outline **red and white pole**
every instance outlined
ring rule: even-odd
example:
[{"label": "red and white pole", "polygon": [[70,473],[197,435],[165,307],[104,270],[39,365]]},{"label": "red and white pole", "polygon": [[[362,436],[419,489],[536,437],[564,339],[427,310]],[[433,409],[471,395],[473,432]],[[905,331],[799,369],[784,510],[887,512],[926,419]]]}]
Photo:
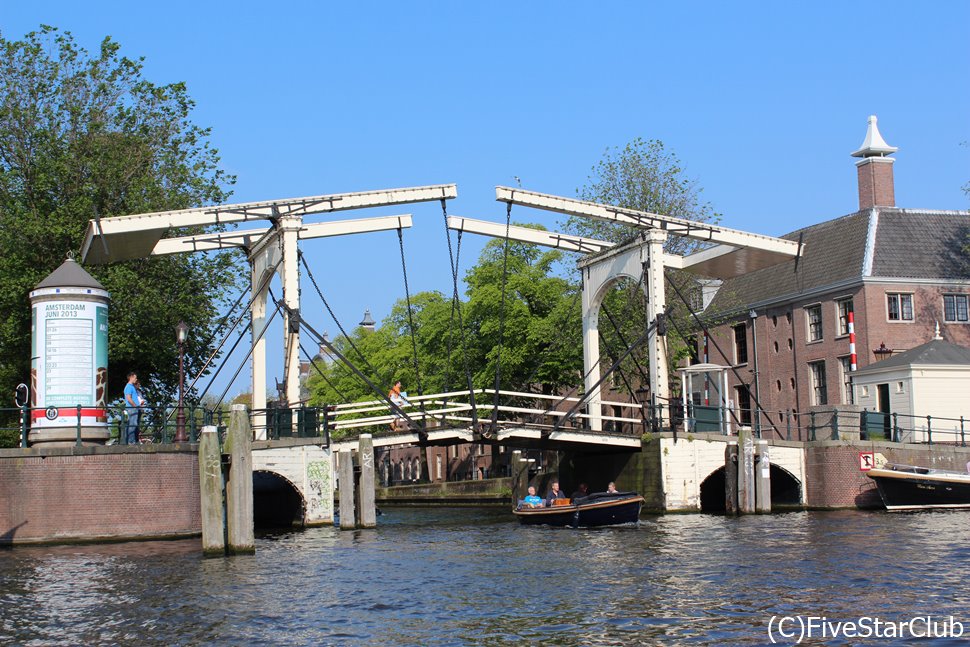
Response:
[{"label": "red and white pole", "polygon": [[854,327],[854,313],[851,311],[847,313],[848,321],[849,346],[850,352],[850,371],[857,371],[857,364],[856,343]]}]

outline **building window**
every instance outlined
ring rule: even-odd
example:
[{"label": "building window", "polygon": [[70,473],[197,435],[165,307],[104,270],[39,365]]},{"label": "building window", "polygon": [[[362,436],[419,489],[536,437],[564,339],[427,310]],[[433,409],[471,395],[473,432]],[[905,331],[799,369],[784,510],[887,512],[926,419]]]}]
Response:
[{"label": "building window", "polygon": [[828,404],[826,383],[826,378],[825,361],[809,362],[812,390],[812,405],[824,405]]},{"label": "building window", "polygon": [[841,384],[841,399],[843,404],[853,404],[853,395],[851,385],[851,356],[839,357]]},{"label": "building window", "polygon": [[849,313],[853,313],[853,302],[851,298],[847,299],[841,299],[836,302],[837,307],[838,325],[838,335],[840,336],[849,334]]},{"label": "building window", "polygon": [[887,303],[888,319],[891,321],[913,321],[913,299],[911,294],[887,293]]},{"label": "building window", "polygon": [[943,296],[944,302],[944,322],[952,322],[968,323],[968,295],[948,294]]},{"label": "building window", "polygon": [[738,408],[738,421],[741,426],[750,426],[752,422],[751,394],[748,385],[742,385],[735,387],[737,410]]},{"label": "building window", "polygon": [[744,323],[733,326],[734,336],[735,364],[744,364],[748,362],[747,349],[746,325]]},{"label": "building window", "polygon": [[820,341],[823,338],[821,305],[814,305],[806,308],[806,312],[808,323],[808,342]]}]

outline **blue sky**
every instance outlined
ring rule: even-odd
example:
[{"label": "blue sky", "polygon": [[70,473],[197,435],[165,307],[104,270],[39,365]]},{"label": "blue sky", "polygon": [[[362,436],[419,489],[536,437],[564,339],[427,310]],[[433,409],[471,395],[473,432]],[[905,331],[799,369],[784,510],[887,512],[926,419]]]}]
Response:
[{"label": "blue sky", "polygon": [[[505,207],[494,201],[494,185],[512,185],[517,175],[526,189],[573,196],[607,146],[622,146],[636,137],[660,139],[678,155],[729,227],[775,235],[854,211],[858,203],[852,152],[863,142],[867,116],[875,113],[887,142],[900,148],[895,166],[898,206],[966,210],[970,202],[960,189],[970,178],[970,47],[966,38],[970,11],[968,2],[659,3],[647,2],[390,2],[314,3],[180,2],[0,2],[0,34],[11,40],[45,23],[70,31],[90,50],[110,34],[130,57],[145,56],[145,76],[157,83],[185,81],[196,103],[195,122],[209,127],[226,169],[238,177],[233,202],[429,184],[458,183],[459,199],[449,202],[449,213],[502,221]],[[404,292],[395,233],[307,242],[303,250],[343,324],[354,325],[368,307],[379,321]],[[433,203],[385,211],[343,213],[338,218],[412,212],[416,225],[405,237],[411,290],[449,289],[450,277],[440,209]],[[337,330],[307,283],[303,289],[303,314],[317,329]],[[555,217],[518,208],[512,218],[555,226]],[[462,257],[472,263],[485,240],[468,236]],[[282,370],[271,347],[270,372]],[[246,370],[230,393],[245,390]]]}]

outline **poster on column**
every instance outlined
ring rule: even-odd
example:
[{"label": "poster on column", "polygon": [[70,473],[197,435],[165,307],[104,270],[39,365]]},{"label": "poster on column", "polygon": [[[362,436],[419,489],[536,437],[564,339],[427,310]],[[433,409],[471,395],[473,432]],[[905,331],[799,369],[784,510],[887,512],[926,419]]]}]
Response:
[{"label": "poster on column", "polygon": [[34,424],[38,426],[54,426],[77,425],[79,407],[83,426],[107,422],[105,406],[107,366],[108,310],[105,304],[88,301],[61,300],[35,302],[33,310],[32,381],[34,388],[34,406],[40,409],[33,412]]}]

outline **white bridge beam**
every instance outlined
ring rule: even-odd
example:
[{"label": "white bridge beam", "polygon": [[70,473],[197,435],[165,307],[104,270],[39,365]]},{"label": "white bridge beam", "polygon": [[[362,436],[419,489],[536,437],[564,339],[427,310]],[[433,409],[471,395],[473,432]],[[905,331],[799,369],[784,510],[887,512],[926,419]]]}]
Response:
[{"label": "white bridge beam", "polygon": [[231,224],[256,220],[272,220],[288,216],[297,217],[348,210],[457,198],[457,186],[452,184],[363,192],[316,196],[281,200],[243,203],[132,215],[90,220],[81,249],[82,263],[101,264],[149,256],[166,231],[186,227],[200,227]]},{"label": "white bridge beam", "polygon": [[503,202],[571,215],[586,217],[648,229],[658,229],[672,235],[736,247],[754,248],[794,257],[798,252],[798,242],[726,228],[716,225],[656,214],[518,189],[499,186],[496,190],[496,200]]},{"label": "white bridge beam", "polygon": [[[236,248],[256,252],[259,246],[274,229],[270,227],[161,239],[152,251],[152,255],[166,255],[179,253],[220,250]],[[413,223],[411,213],[402,215],[335,221],[303,225],[299,231],[299,240],[347,235],[351,234],[411,228]]]}]

